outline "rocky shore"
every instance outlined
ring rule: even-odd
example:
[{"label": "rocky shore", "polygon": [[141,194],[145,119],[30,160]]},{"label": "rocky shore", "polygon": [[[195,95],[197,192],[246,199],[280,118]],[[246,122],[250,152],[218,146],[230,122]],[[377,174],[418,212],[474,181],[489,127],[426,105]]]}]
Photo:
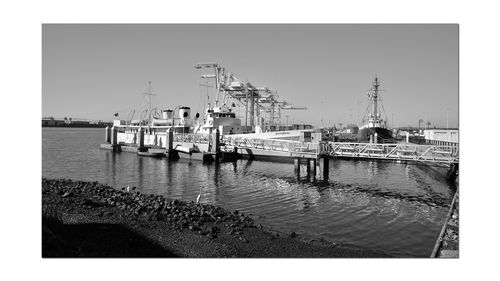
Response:
[{"label": "rocky shore", "polygon": [[444,231],[441,236],[438,240],[440,243],[439,248],[439,252],[437,253],[437,257],[444,258],[459,258],[459,195],[457,190],[454,200],[453,205],[450,211],[449,217],[444,226]]},{"label": "rocky shore", "polygon": [[148,195],[137,192],[132,188],[120,190],[97,182],[74,181],[67,179],[48,179],[42,178],[42,257],[179,257],[202,258],[241,257],[251,258],[258,257],[278,258],[289,257],[340,257],[344,258],[365,257],[389,257],[383,253],[336,244],[321,240],[303,239],[295,233],[285,234],[272,231],[257,223],[249,216],[238,211],[229,211],[217,206],[168,199],[159,195]]}]

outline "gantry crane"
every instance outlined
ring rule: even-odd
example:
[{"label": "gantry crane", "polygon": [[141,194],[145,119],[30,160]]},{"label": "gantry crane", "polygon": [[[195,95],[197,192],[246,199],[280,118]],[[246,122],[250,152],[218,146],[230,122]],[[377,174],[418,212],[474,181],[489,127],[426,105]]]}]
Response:
[{"label": "gantry crane", "polygon": [[307,107],[296,107],[285,101],[280,101],[277,92],[265,87],[256,87],[249,82],[243,82],[230,72],[226,72],[226,69],[217,63],[199,63],[194,66],[197,69],[207,68],[214,69],[214,74],[205,74],[200,77],[207,79],[213,78],[215,82],[215,90],[216,94],[214,107],[218,106],[221,98],[221,105],[233,101],[233,103],[245,108],[245,125],[253,128],[256,124],[260,126],[264,125],[261,119],[261,112],[269,113],[269,130],[274,124],[276,119],[281,120],[281,109],[289,110],[296,109],[303,110]]}]

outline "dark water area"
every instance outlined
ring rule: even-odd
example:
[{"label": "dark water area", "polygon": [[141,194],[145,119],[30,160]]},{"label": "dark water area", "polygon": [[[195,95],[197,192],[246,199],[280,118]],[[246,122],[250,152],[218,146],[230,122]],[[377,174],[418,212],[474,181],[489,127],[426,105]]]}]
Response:
[{"label": "dark water area", "polygon": [[91,128],[42,128],[42,176],[49,178],[68,178],[79,180],[98,181],[119,188],[129,185],[144,193],[160,194],[173,199],[195,201],[201,189],[201,202],[252,214],[259,224],[287,233],[295,232],[304,237],[317,239],[322,238],[336,243],[347,244],[381,251],[399,257],[429,257],[440,231],[453,196],[453,187],[433,171],[415,165],[359,160],[330,160],[330,178],[329,182],[299,180],[293,175],[293,164],[241,160],[229,163],[209,164],[186,160],[170,161],[162,159],[140,157],[133,153],[115,153],[100,149],[99,145],[104,142],[104,130]]}]

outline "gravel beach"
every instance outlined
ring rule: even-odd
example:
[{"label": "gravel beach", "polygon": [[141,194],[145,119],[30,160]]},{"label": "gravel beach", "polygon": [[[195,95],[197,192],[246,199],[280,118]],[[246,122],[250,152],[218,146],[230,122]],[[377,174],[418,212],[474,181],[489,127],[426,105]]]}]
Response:
[{"label": "gravel beach", "polygon": [[279,233],[256,223],[251,217],[236,210],[230,211],[216,206],[173,200],[157,195],[147,195],[135,192],[133,188],[121,190],[96,182],[75,181],[67,179],[48,179],[42,178],[42,256],[46,258],[53,257],[166,257],[199,258],[331,258],[390,257],[383,253],[333,243],[321,240],[304,239],[295,233]]}]

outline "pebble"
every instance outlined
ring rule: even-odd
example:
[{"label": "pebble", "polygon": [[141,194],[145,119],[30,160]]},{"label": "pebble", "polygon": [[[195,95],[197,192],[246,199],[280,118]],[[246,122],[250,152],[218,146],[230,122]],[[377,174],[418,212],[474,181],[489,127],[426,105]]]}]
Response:
[{"label": "pebble", "polygon": [[69,192],[65,192],[62,196],[64,198],[69,197],[73,195],[72,192],[68,191]]}]

